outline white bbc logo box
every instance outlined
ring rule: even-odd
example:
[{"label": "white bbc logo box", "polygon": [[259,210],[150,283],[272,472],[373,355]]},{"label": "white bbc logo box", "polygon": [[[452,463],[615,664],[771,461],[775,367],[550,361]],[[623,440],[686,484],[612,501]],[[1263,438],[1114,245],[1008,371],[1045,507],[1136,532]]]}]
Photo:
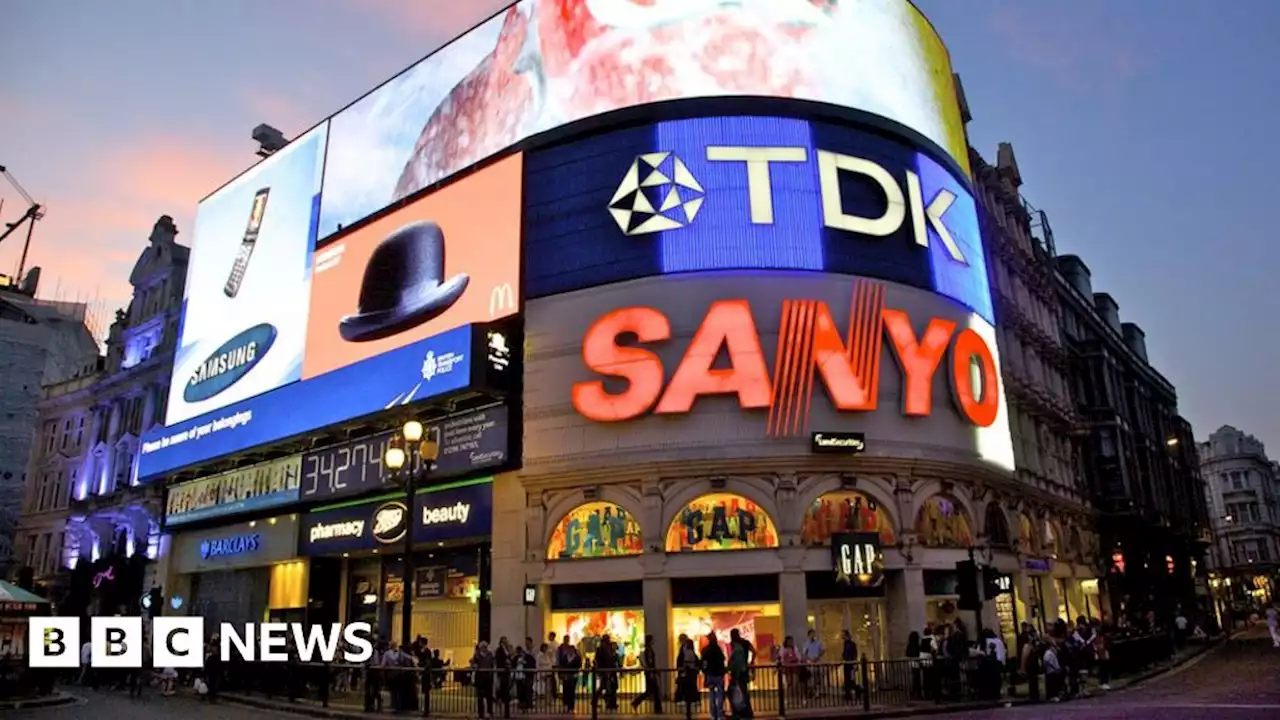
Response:
[{"label": "white bbc logo box", "polygon": [[[203,620],[197,617],[156,617],[145,630],[142,617],[92,617],[89,640],[91,647],[90,663],[93,667],[114,668],[142,668],[144,645],[150,642],[152,649],[152,663],[154,667],[201,667],[203,663],[204,629]],[[29,663],[31,667],[50,668],[72,668],[80,666],[81,630],[79,617],[31,617],[29,621]]]}]

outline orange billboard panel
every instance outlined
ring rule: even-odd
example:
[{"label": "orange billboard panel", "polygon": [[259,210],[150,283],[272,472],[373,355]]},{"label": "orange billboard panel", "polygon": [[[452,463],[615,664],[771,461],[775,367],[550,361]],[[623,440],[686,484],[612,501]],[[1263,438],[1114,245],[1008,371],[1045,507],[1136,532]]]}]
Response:
[{"label": "orange billboard panel", "polygon": [[302,378],[308,379],[467,324],[484,322],[516,313],[519,299],[522,155],[513,155],[424,197],[314,252],[313,277]]}]

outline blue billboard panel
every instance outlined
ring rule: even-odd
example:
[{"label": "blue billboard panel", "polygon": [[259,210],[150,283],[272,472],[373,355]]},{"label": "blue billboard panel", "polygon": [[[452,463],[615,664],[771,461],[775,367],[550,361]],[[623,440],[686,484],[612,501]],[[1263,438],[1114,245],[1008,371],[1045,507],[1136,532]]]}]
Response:
[{"label": "blue billboard panel", "polygon": [[464,326],[311,379],[304,383],[295,383],[199,417],[148,433],[143,437],[138,462],[138,477],[145,480],[183,467],[308,432],[383,410],[420,401],[471,386],[472,326]]},{"label": "blue billboard panel", "polygon": [[648,276],[699,271],[758,269],[810,270],[873,277],[926,289],[950,297],[990,321],[994,320],[976,204],[965,180],[910,143],[846,125],[779,117],[735,116],[672,120],[605,133],[526,155],[525,197],[526,293],[538,297]]},{"label": "blue billboard panel", "polygon": [[301,379],[312,273],[311,255],[315,242],[328,129],[326,122],[265,160],[200,202],[197,212],[165,422],[173,424],[214,411]]},{"label": "blue billboard panel", "polygon": [[492,531],[492,477],[417,490],[412,513],[399,496],[384,496],[371,501],[344,504],[306,513],[302,518],[299,542],[299,554],[305,556],[329,555],[375,549],[386,546],[400,550],[406,533],[412,530],[414,543],[431,543],[489,536]]}]

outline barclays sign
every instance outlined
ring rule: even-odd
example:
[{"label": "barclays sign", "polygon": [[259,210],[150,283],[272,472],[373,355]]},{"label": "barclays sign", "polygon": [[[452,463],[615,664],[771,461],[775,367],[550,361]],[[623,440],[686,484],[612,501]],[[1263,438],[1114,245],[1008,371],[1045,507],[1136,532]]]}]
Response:
[{"label": "barclays sign", "polygon": [[199,551],[202,560],[246,554],[258,551],[262,545],[261,536],[257,532],[227,537],[200,541]]}]

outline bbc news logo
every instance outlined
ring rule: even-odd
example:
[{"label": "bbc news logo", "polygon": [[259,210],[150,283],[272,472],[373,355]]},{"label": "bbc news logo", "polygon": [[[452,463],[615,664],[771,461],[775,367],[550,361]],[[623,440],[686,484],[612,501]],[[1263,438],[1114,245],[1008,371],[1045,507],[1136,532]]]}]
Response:
[{"label": "bbc news logo", "polygon": [[[293,642],[301,662],[358,663],[368,661],[373,655],[372,628],[369,623],[358,622],[345,625],[337,624],[268,623],[220,624],[217,652],[222,662],[238,660],[249,662],[287,662],[289,641]],[[144,666],[144,647],[150,645],[150,667],[199,668],[205,664],[205,623],[201,617],[155,617],[144,627],[142,616],[92,617],[88,641],[91,647],[90,665],[104,668],[140,668]],[[31,617],[27,636],[32,639],[28,654],[30,666],[40,668],[72,668],[80,666],[81,622],[78,617]]]}]

